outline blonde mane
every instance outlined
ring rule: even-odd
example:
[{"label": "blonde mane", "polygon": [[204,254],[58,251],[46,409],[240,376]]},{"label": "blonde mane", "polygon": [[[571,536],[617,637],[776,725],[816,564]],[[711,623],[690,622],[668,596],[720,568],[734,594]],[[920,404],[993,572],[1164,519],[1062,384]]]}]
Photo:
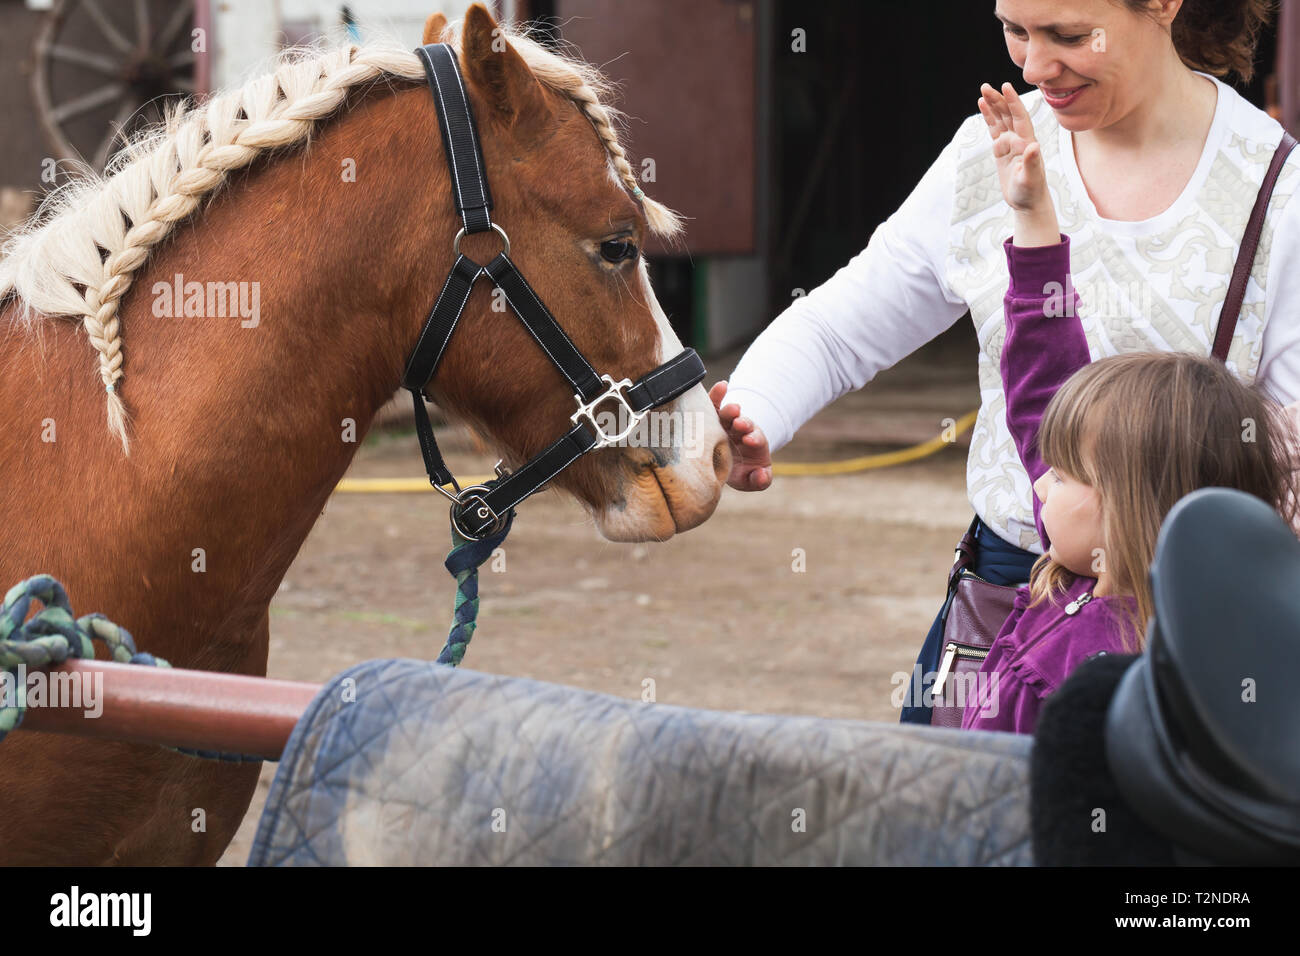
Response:
[{"label": "blonde mane", "polygon": [[[305,144],[319,123],[335,114],[353,89],[388,79],[425,83],[424,69],[415,53],[390,44],[369,44],[318,51],[286,51],[273,72],[211,98],[199,107],[174,109],[160,127],[136,138],[117,155],[103,177],[88,175],[49,194],[34,220],[8,239],[0,256],[0,304],[11,297],[21,301],[20,320],[30,323],[38,316],[79,317],[99,358],[100,377],[106,390],[109,428],[129,455],[127,414],[117,387],[123,376],[123,350],[118,305],[153,249],[225,184],[229,175],[269,152]],[[503,31],[540,82],[573,102],[593,124],[619,180],[640,200],[652,231],[671,238],[681,231],[677,214],[643,195],[614,128],[621,114],[604,102],[611,90],[599,71],[579,59],[553,52],[523,33]],[[459,46],[459,22],[449,27],[441,39]]]}]

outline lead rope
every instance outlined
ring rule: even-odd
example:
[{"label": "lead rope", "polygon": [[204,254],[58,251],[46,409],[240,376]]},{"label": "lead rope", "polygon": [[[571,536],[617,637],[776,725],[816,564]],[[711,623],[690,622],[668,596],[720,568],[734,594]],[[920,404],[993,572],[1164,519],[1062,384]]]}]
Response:
[{"label": "lead rope", "polygon": [[513,508],[507,515],[505,525],[501,531],[478,540],[467,539],[451,524],[452,547],[444,563],[457,582],[452,623],[447,640],[437,659],[437,663],[455,667],[460,664],[476,628],[476,620],[479,608],[478,585],[478,568],[504,540],[512,525],[514,514]]},{"label": "lead rope", "polygon": [[[6,694],[0,710],[0,741],[21,725],[26,708],[24,681],[18,680],[17,668],[21,665],[31,668],[46,668],[71,659],[94,659],[94,641],[100,641],[107,647],[112,662],[171,668],[166,660],[136,650],[134,639],[128,631],[97,613],[74,618],[65,588],[51,575],[36,575],[12,587],[6,594],[0,612],[0,669],[14,675],[17,694]],[[230,762],[261,762],[262,757],[169,747],[173,751],[197,758]],[[33,601],[38,601],[44,606],[27,621]]]},{"label": "lead rope", "polygon": [[[94,660],[94,642],[105,644],[112,662],[170,668],[169,661],[137,650],[131,633],[98,612],[74,618],[65,587],[51,575],[36,575],[12,587],[5,595],[0,611],[0,669],[13,675],[16,694],[5,693],[0,706],[0,742],[21,726],[26,709],[25,682],[19,679],[18,666],[41,670],[72,659]],[[467,539],[451,525],[452,547],[444,563],[457,582],[452,624],[437,663],[455,667],[460,664],[476,628],[479,607],[478,568],[503,543],[513,523],[514,511],[509,511],[502,531],[478,540]],[[195,758],[228,762],[259,762],[270,758],[176,747],[165,748]],[[33,601],[41,603],[41,609],[28,620]]]}]

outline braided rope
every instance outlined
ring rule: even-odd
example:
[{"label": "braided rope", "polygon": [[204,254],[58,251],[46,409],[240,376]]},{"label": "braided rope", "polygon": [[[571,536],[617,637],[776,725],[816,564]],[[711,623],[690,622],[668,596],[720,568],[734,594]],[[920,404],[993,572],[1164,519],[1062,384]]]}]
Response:
[{"label": "braided rope", "polygon": [[[137,650],[131,633],[97,612],[74,619],[65,587],[50,575],[36,575],[16,585],[6,593],[0,611],[0,670],[9,671],[20,684],[19,667],[37,669],[52,667],[71,659],[94,659],[94,641],[101,641],[108,649],[112,662],[170,668],[168,661]],[[456,667],[461,663],[475,631],[479,607],[478,568],[504,540],[511,529],[515,512],[511,510],[501,531],[480,540],[467,539],[451,524],[452,547],[444,563],[456,582],[453,623],[436,663]],[[21,725],[26,709],[25,694],[21,689],[14,700],[5,699],[0,707],[0,742]],[[196,758],[235,762],[261,762],[263,757],[172,747],[166,748]],[[34,601],[42,603],[42,609],[27,619]]]},{"label": "braided rope", "polygon": [[[20,665],[30,668],[44,668],[62,663],[68,659],[94,659],[94,641],[99,640],[109,649],[111,660],[120,663],[135,663],[166,667],[170,666],[165,660],[137,652],[131,634],[99,614],[90,614],[74,620],[65,588],[50,575],[37,575],[13,587],[6,593],[0,612],[0,669],[14,673]],[[21,693],[17,702],[6,701],[0,709],[0,739],[20,725],[26,708]],[[26,620],[34,600],[44,605],[30,620]]]},{"label": "braided rope", "polygon": [[465,539],[452,524],[451,529],[453,545],[444,563],[448,570],[455,577],[457,587],[454,605],[453,620],[448,637],[437,659],[437,663],[455,667],[461,663],[477,625],[476,620],[479,608],[478,585],[478,568],[504,540],[510,530],[515,512],[511,510],[502,531],[477,541]]},{"label": "braided rope", "polygon": [[[0,611],[0,669],[11,673],[18,681],[18,667],[39,669],[57,665],[69,659],[94,659],[94,641],[100,641],[107,647],[113,662],[171,668],[166,660],[136,650],[134,639],[128,631],[97,613],[74,618],[65,588],[51,575],[36,575],[12,587],[5,595]],[[21,725],[26,709],[25,693],[19,692],[16,701],[6,700],[0,708],[0,741]],[[169,747],[176,752],[200,758],[234,762],[262,761],[260,757]],[[44,607],[27,620],[33,601],[40,602]]]}]

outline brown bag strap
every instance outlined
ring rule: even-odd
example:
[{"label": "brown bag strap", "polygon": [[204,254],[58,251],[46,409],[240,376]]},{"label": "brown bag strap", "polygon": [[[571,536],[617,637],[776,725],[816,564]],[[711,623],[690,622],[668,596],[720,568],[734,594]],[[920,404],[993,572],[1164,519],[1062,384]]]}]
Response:
[{"label": "brown bag strap", "polygon": [[972,567],[974,563],[977,552],[976,531],[980,520],[977,513],[957,546],[955,553],[955,561],[949,573],[948,584],[949,593],[951,594],[962,571]]},{"label": "brown bag strap", "polygon": [[1225,361],[1235,332],[1250,273],[1252,269],[1268,206],[1276,181],[1289,154],[1298,142],[1285,130],[1262,184],[1244,234],[1229,287],[1221,310],[1219,324],[1212,352],[1221,362]]}]

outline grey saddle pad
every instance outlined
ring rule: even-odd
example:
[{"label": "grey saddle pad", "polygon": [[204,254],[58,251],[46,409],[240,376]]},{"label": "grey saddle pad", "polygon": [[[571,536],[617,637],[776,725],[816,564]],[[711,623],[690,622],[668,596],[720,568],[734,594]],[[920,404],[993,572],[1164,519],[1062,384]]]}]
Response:
[{"label": "grey saddle pad", "polygon": [[249,865],[708,865],[830,864],[1031,865],[1028,736],[839,720],[707,711],[631,700],[556,685],[399,659],[367,661],[333,678],[308,709],[288,742],[259,825]]}]

